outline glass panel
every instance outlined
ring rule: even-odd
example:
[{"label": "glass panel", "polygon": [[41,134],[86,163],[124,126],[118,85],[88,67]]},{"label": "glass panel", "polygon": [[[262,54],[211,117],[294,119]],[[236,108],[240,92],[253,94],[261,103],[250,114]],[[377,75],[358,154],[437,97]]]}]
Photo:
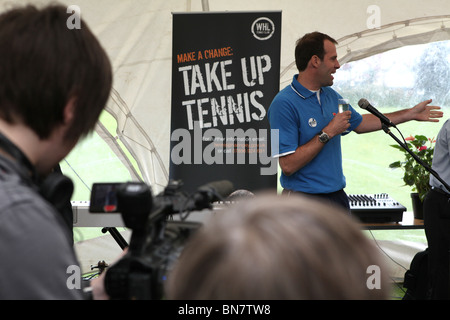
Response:
[{"label": "glass panel", "polygon": [[[442,106],[444,113],[444,118],[437,123],[411,121],[397,126],[405,138],[413,135],[422,134],[430,138],[435,138],[443,123],[448,116],[447,112],[450,101],[450,40],[422,45],[410,46],[390,51],[361,60],[345,64],[336,73],[333,88],[339,92],[343,97],[349,99],[352,106],[362,114],[367,112],[358,106],[359,99],[365,98],[382,113],[386,113],[411,107],[424,100],[433,98],[432,104]],[[383,131],[360,135],[352,133],[342,138],[344,170],[347,180],[346,193],[351,194],[362,194],[387,193],[411,211],[412,207],[410,195],[411,187],[403,185],[403,169],[390,169],[389,164],[395,161],[404,160],[404,154],[389,146],[398,143]],[[391,132],[401,139],[401,135],[393,128]]]}]

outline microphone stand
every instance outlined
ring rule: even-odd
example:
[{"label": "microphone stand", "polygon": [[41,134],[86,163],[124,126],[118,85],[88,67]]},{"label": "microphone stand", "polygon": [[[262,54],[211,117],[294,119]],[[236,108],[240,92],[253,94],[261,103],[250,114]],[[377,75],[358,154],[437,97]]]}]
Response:
[{"label": "microphone stand", "polygon": [[450,193],[450,186],[439,176],[437,172],[436,172],[425,163],[401,141],[392,133],[387,125],[382,122],[382,128],[384,132],[388,134],[404,149],[421,165],[431,174],[444,185],[448,192]]}]

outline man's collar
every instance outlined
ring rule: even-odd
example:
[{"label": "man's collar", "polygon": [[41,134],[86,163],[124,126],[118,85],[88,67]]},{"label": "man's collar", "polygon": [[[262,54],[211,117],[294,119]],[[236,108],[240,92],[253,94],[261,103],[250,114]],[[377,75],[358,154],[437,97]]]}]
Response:
[{"label": "man's collar", "polygon": [[[311,96],[316,94],[317,93],[306,88],[301,84],[300,84],[297,79],[298,75],[297,73],[295,76],[294,74],[293,80],[291,84],[291,88],[301,97],[304,99],[306,99],[310,97]],[[322,87],[320,90],[322,91]]]}]

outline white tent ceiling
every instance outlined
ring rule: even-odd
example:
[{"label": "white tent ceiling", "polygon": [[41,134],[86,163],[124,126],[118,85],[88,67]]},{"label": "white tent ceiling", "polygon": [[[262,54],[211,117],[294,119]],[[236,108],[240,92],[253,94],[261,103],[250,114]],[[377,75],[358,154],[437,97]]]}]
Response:
[{"label": "white tent ceiling", "polygon": [[[415,44],[450,39],[450,1],[446,0],[336,0],[190,0],[86,0],[64,1],[66,5],[76,5],[80,8],[82,18],[86,20],[109,54],[114,70],[114,84],[107,110],[117,119],[118,125],[117,137],[102,135],[109,144],[121,154],[116,139],[120,139],[137,161],[144,179],[158,193],[168,182],[171,104],[172,12],[227,11],[282,11],[282,36],[280,89],[289,82],[296,71],[293,56],[295,41],[305,33],[317,30],[328,34],[339,41],[338,54],[341,64],[405,45]],[[12,3],[46,3],[51,1],[1,1],[3,9]],[[99,126],[98,131],[105,131]]]}]

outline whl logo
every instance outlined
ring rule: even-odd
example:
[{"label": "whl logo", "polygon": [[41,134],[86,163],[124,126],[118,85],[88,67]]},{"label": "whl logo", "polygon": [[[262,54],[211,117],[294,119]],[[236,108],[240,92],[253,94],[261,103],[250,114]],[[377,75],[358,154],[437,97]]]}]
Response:
[{"label": "whl logo", "polygon": [[253,22],[251,29],[253,35],[256,39],[261,40],[268,40],[274,34],[275,28],[274,24],[269,18],[265,17],[260,17]]}]

